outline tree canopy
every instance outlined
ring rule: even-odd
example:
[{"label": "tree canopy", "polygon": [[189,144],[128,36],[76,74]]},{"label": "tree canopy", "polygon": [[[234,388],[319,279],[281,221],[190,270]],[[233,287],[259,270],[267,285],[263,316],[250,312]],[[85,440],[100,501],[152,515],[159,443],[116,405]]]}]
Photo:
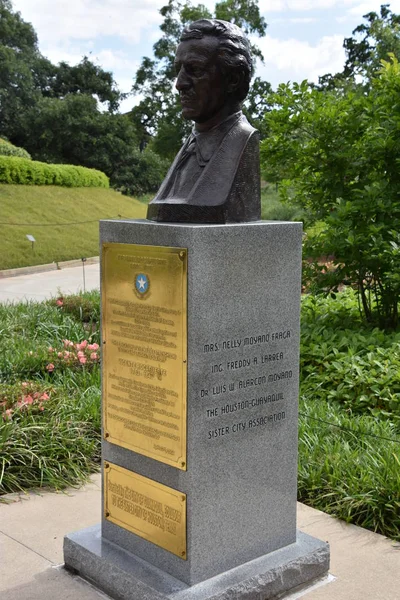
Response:
[{"label": "tree canopy", "polygon": [[[280,180],[282,198],[301,205],[307,212],[311,223],[320,222],[305,242],[305,256],[313,259],[313,264],[305,264],[311,274],[316,290],[336,292],[342,284],[354,285],[359,293],[361,309],[368,321],[384,327],[397,327],[399,322],[400,282],[400,167],[400,65],[393,53],[388,61],[382,61],[379,73],[373,78],[368,92],[361,86],[321,91],[306,83],[280,86],[270,99],[275,108],[265,115],[270,136],[262,143],[261,157],[265,176],[269,180]],[[331,269],[320,263],[321,257],[331,257]]]},{"label": "tree canopy", "polygon": [[388,4],[383,4],[380,8],[379,14],[375,12],[369,12],[363,16],[364,22],[357,26],[352,32],[352,36],[344,39],[343,46],[345,50],[346,58],[343,70],[336,74],[325,74],[319,78],[320,87],[330,89],[347,84],[351,80],[367,88],[372,77],[376,75],[381,67],[381,60],[387,60],[390,52],[400,59],[400,16],[391,11]]},{"label": "tree canopy", "polygon": [[[140,193],[157,189],[166,170],[166,164],[151,153],[143,155],[139,152],[139,139],[134,125],[129,118],[116,112],[124,95],[120,93],[111,73],[103,69],[84,56],[79,64],[71,66],[65,62],[54,65],[40,53],[36,34],[31,24],[25,22],[19,13],[14,11],[10,0],[0,0],[0,134],[19,146],[25,148],[35,159],[47,162],[65,163],[99,169],[110,177],[112,185],[130,193]],[[99,108],[98,101],[103,104],[103,110]]]}]

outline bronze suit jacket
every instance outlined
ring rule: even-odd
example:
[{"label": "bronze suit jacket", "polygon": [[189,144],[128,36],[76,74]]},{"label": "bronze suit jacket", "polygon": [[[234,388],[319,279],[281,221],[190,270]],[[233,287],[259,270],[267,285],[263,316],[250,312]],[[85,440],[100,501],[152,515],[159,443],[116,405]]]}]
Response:
[{"label": "bronze suit jacket", "polygon": [[228,222],[254,221],[260,219],[260,181],[258,132],[248,122],[245,116],[240,111],[230,127],[186,198],[175,199],[167,196],[188,143],[187,139],[176,157],[153,201],[149,204],[148,218],[161,221]]}]

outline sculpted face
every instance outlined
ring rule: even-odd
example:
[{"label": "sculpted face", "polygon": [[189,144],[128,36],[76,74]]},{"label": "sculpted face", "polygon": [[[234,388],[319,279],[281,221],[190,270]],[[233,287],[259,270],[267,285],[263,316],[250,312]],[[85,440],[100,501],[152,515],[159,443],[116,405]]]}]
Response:
[{"label": "sculpted face", "polygon": [[177,76],[176,87],[180,95],[183,117],[194,121],[199,124],[205,123],[214,117],[225,105],[227,98],[227,92],[224,80],[217,63],[217,50],[218,42],[216,38],[211,36],[206,36],[200,39],[190,39],[181,42],[178,47],[175,60],[175,65]]}]

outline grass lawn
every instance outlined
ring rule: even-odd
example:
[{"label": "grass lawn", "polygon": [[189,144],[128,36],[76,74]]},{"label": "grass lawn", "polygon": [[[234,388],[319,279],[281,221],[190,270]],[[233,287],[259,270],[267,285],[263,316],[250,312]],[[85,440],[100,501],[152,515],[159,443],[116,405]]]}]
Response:
[{"label": "grass lawn", "polygon": [[[30,186],[1,184],[0,189],[0,270],[56,262],[84,257],[97,256],[99,252],[99,220],[121,216],[128,218],[146,218],[146,205],[135,199],[123,195],[111,189],[95,188],[67,188],[56,186]],[[36,241],[33,252],[31,245],[25,235],[32,234]]]},{"label": "grass lawn", "polygon": [[[56,186],[29,186],[0,184],[0,270],[57,262],[85,257],[97,256],[99,252],[98,220],[113,218],[146,218],[147,204],[153,195],[148,194],[136,199],[125,196],[111,189],[93,188],[67,188]],[[261,191],[262,219],[283,220],[301,220],[301,214],[299,210],[281,203],[274,185],[269,185]],[[26,238],[27,234],[33,235],[36,241],[33,249],[30,241]]]}]

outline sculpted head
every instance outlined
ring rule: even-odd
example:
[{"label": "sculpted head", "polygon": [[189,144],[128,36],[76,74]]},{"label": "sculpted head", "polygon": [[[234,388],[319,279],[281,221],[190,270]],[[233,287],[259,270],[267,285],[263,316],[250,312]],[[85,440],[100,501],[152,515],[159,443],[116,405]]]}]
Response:
[{"label": "sculpted head", "polygon": [[249,42],[240,28],[233,24],[222,20],[201,19],[192,23],[183,31],[176,55],[175,64],[177,75],[176,87],[179,92],[182,106],[182,113],[184,118],[194,120],[196,124],[207,128],[213,126],[219,120],[240,109],[240,105],[247,95],[253,70]]}]

